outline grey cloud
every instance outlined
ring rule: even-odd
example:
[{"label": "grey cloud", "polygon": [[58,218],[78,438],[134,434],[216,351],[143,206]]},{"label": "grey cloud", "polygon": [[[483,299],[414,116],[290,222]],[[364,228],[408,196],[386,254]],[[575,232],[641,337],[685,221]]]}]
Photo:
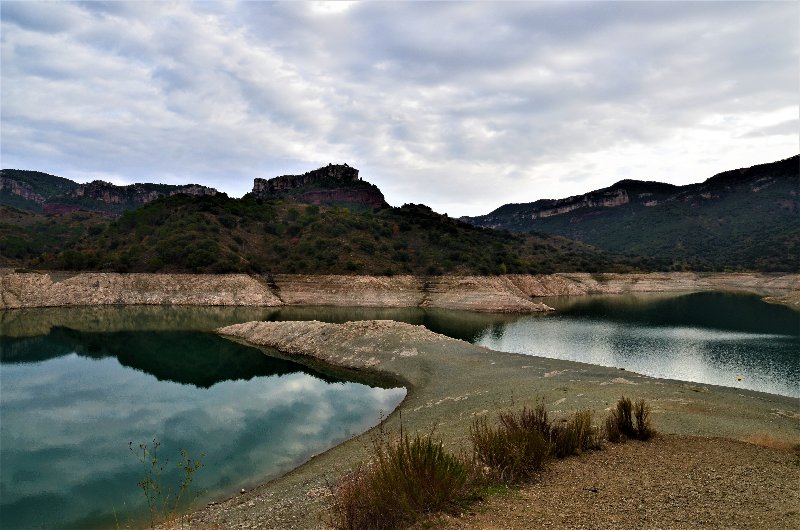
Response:
[{"label": "grey cloud", "polygon": [[[507,186],[536,200],[544,166],[556,185],[584,175],[587,158],[595,154],[618,165],[608,173],[622,173],[645,162],[625,166],[607,154],[635,145],[643,158],[685,134],[705,129],[732,143],[737,136],[725,130],[727,122],[796,106],[796,67],[798,56],[797,5],[761,3],[359,3],[343,13],[316,16],[310,3],[248,3],[236,4],[87,3],[51,5],[67,43],[59,49],[53,36],[24,24],[24,14],[3,11],[3,159],[29,163],[32,170],[45,164],[87,174],[105,170],[132,181],[159,175],[185,176],[236,193],[249,189],[251,178],[311,169],[315,164],[339,161],[361,166],[363,176],[380,184],[391,204],[412,201],[481,209],[489,197],[508,196]],[[703,156],[732,151],[725,143],[716,143]],[[47,115],[36,110],[39,101],[51,102]],[[724,116],[721,126],[704,124],[713,116]],[[60,81],[56,86],[39,82],[42,77]]]},{"label": "grey cloud", "polygon": [[20,27],[43,33],[55,33],[67,31],[78,23],[80,17],[76,9],[66,4],[58,5],[54,2],[40,2],[6,1],[0,4],[0,18],[4,21],[15,24]]},{"label": "grey cloud", "polygon": [[800,129],[800,120],[796,119],[793,119],[769,126],[755,129],[748,132],[741,137],[746,138],[756,138],[768,136],[777,136],[786,135],[797,136]]}]

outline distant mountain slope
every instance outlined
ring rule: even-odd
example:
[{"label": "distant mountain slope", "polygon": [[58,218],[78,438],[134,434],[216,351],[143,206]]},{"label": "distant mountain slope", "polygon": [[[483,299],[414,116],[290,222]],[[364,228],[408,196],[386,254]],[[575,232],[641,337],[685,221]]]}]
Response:
[{"label": "distant mountain slope", "polygon": [[[20,257],[15,266],[40,268],[115,271],[122,272],[229,272],[330,274],[337,273],[434,275],[448,273],[473,274],[524,273],[547,273],[561,271],[627,271],[634,267],[588,245],[559,237],[505,233],[479,228],[434,212],[423,204],[354,212],[345,208],[301,204],[285,199],[264,200],[251,195],[238,200],[219,194],[196,197],[181,195],[161,198],[138,209],[125,212],[120,218],[98,224],[85,213],[76,213],[95,223],[87,227],[82,236],[70,239],[55,253],[47,243],[24,245],[31,234],[53,229],[45,215],[29,213],[25,223],[31,228],[24,232],[7,227],[6,237],[0,222],[0,252],[6,246]],[[36,255],[35,248],[43,248],[46,252]]]},{"label": "distant mountain slope", "polygon": [[119,186],[99,180],[84,184],[80,184],[71,180],[41,172],[11,169],[0,170],[0,205],[36,212],[43,212],[49,214],[61,214],[79,211],[103,213],[116,216],[127,210],[138,208],[158,198],[177,194],[200,195],[213,195],[217,193],[215,189],[195,184],[181,185],[154,184],[148,183]]},{"label": "distant mountain slope", "polygon": [[54,196],[65,194],[77,187],[78,183],[68,179],[41,172],[11,169],[5,169],[0,172],[0,205],[10,206],[31,211],[41,211],[45,201]]},{"label": "distant mountain slope", "polygon": [[699,270],[742,269],[769,271],[800,271],[800,155],[781,161],[720,173],[701,183],[682,186],[653,182],[623,180],[609,187],[582,195],[559,200],[541,200],[531,203],[505,205],[484,216],[462,218],[477,226],[521,232],[532,231],[575,239],[614,253],[647,257],[671,264],[670,268]]}]

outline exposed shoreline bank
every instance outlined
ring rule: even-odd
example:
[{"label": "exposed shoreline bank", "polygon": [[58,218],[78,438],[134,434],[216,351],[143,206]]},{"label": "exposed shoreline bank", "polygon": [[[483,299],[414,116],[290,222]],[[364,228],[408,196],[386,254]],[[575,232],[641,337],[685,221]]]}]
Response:
[{"label": "exposed shoreline bank", "polygon": [[83,272],[17,273],[0,270],[0,309],[71,306],[134,305],[258,306],[263,307],[299,306],[339,306],[400,308],[409,307],[434,308],[501,313],[506,312],[526,313],[552,310],[537,298],[568,295],[707,291],[712,290],[745,292],[759,295],[769,302],[779,303],[800,311],[800,274],[732,273],[601,273],[561,273],[545,275],[461,276],[389,276],[204,274],[108,273]]},{"label": "exposed shoreline bank", "polygon": [[[386,421],[386,428],[396,432],[401,422],[406,430],[427,432],[434,428],[446,445],[456,450],[465,445],[470,422],[478,415],[494,416],[499,409],[531,405],[541,398],[554,415],[584,408],[594,409],[597,418],[623,394],[646,399],[653,405],[654,422],[660,431],[673,434],[746,440],[764,436],[788,444],[800,442],[800,415],[792,398],[750,391],[647,377],[621,370],[574,362],[498,352],[433,333],[423,327],[389,321],[369,321],[334,324],[315,322],[252,322],[225,327],[217,331],[228,338],[264,348],[274,348],[297,361],[314,364],[321,363],[366,375],[372,374],[404,384],[408,389],[407,397]],[[248,492],[198,511],[190,515],[193,524],[271,528],[318,528],[328,500],[328,484],[365,457],[368,434],[364,434],[319,455],[287,474]]]}]

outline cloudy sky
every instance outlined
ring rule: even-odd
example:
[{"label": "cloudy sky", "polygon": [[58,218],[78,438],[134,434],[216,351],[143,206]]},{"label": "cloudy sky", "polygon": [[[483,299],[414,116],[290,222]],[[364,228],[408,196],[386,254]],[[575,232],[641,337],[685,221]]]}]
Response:
[{"label": "cloudy sky", "polygon": [[800,151],[799,92],[800,4],[796,2],[696,2],[322,3],[209,2],[197,3],[46,3],[0,2],[2,41],[2,167],[44,171],[80,181],[203,183],[238,197],[252,188],[252,179],[306,171],[330,163],[349,163],[382,189],[389,203],[421,202],[451,216],[484,214],[504,203],[570,196],[632,178],[681,183],[701,181],[719,171],[785,158]]}]

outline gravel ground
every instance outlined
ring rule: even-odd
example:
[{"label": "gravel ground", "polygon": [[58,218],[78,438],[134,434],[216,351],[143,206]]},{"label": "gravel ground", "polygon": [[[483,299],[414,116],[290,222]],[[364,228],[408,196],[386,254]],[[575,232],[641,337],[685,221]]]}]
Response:
[{"label": "gravel ground", "polygon": [[765,529],[786,530],[800,527],[800,461],[797,453],[758,446],[726,439],[665,435],[646,443],[635,442],[619,445],[610,444],[603,450],[553,463],[537,482],[481,502],[461,517],[441,517],[425,524],[427,528],[448,529],[609,529]]},{"label": "gravel ground", "polygon": [[[798,470],[788,465],[791,454],[734,441],[750,439],[774,446],[800,444],[800,412],[797,399],[749,391],[651,378],[626,371],[573,362],[497,352],[432,333],[423,327],[388,321],[366,321],[335,325],[316,322],[253,322],[220,329],[221,334],[256,346],[278,348],[285,356],[323,368],[337,368],[362,377],[380,377],[402,383],[409,390],[405,400],[386,420],[386,429],[396,433],[401,423],[408,432],[430,432],[435,425],[436,433],[454,452],[466,447],[469,427],[476,416],[494,417],[499,410],[535,405],[541,398],[554,419],[579,409],[591,409],[597,422],[622,394],[650,402],[654,427],[668,436],[647,444],[631,443],[554,464],[540,482],[508,497],[492,497],[475,516],[438,522],[461,528],[681,528],[800,528],[796,523]],[[321,454],[282,477],[189,515],[191,528],[325,528],[325,514],[330,502],[328,485],[367,457],[369,432]]]}]

